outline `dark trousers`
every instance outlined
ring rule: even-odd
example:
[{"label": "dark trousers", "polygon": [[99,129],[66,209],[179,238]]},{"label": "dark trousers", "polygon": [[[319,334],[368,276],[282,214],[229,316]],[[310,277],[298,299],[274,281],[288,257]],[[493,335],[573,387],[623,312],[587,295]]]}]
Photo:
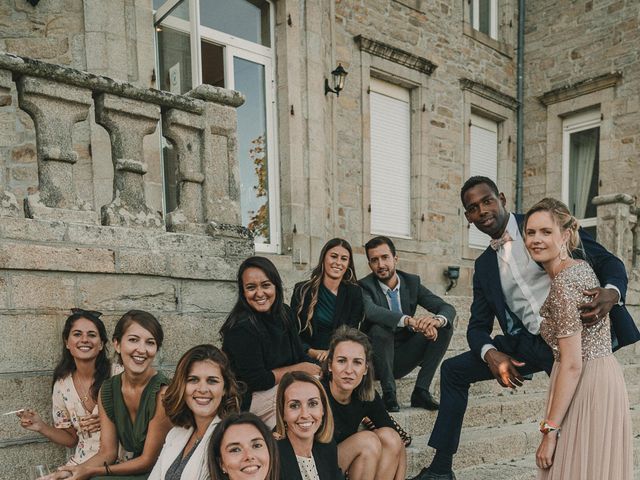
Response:
[{"label": "dark trousers", "polygon": [[380,381],[383,394],[395,394],[396,390],[395,380],[405,376],[418,366],[421,367],[414,387],[428,390],[437,369],[449,345],[453,332],[453,328],[438,329],[438,338],[434,341],[428,340],[423,334],[404,328],[399,329],[395,332],[379,325],[374,325],[367,331],[372,344],[374,357],[374,367],[376,378]]},{"label": "dark trousers", "polygon": [[[452,455],[456,453],[458,448],[463,421],[467,406],[470,385],[476,382],[486,380],[496,381],[487,364],[470,350],[460,355],[448,359],[442,364],[440,382],[440,406],[435,424],[428,444],[435,449]],[[525,366],[517,369],[523,375],[529,375],[537,372],[544,371],[549,375],[553,364],[553,356],[551,350],[539,335],[533,335],[525,332],[512,336],[505,336],[499,335],[494,338],[494,344],[499,351],[503,352],[520,361],[524,362]]]}]

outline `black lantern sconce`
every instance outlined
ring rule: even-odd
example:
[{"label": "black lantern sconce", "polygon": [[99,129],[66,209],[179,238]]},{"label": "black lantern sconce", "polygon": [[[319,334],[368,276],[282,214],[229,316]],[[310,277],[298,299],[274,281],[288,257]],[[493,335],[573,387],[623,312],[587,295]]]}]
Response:
[{"label": "black lantern sconce", "polygon": [[337,94],[335,95],[339,96],[340,91],[344,89],[345,78],[348,73],[342,66],[340,63],[339,63],[336,69],[331,72],[333,84],[333,88],[332,89],[327,78],[325,78],[325,97],[329,92]]},{"label": "black lantern sconce", "polygon": [[445,291],[445,294],[448,294],[450,290],[456,287],[460,272],[460,266],[448,266],[444,272],[444,276],[448,278],[450,282]]},{"label": "black lantern sconce", "polygon": [[40,0],[27,0],[27,2],[31,4],[34,7],[38,4]]}]

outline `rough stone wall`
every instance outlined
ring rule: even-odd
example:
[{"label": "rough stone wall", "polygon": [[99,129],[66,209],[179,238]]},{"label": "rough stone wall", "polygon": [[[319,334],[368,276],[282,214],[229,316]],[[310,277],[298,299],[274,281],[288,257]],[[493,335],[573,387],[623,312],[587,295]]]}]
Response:
[{"label": "rough stone wall", "polygon": [[[496,90],[506,96],[515,97],[515,9],[512,2],[501,2],[501,43],[489,41],[474,33],[465,20],[468,16],[466,1],[417,2],[389,0],[343,0],[335,2],[277,2],[276,52],[278,59],[278,76],[282,218],[284,251],[291,249],[294,261],[315,264],[321,246],[329,237],[340,236],[349,239],[356,250],[358,274],[368,274],[362,246],[370,236],[368,206],[370,200],[368,156],[369,144],[369,119],[367,91],[371,69],[379,70],[379,60],[361,50],[354,37],[360,35],[428,60],[438,66],[431,75],[387,62],[384,79],[403,85],[410,83],[417,93],[413,103],[412,122],[412,240],[397,240],[403,268],[419,273],[437,291],[443,292],[446,281],[442,274],[448,264],[463,264],[460,294],[468,291],[472,255],[465,255],[463,237],[467,234],[459,207],[459,190],[465,178],[465,136],[469,106],[465,101],[460,79],[467,78]],[[340,61],[349,73],[339,98],[323,95],[323,80]],[[503,138],[516,138],[511,122]],[[505,164],[513,164],[513,152],[504,157]],[[512,185],[505,185],[505,191],[512,192]]]},{"label": "rough stone wall", "polygon": [[547,108],[537,99],[545,93],[614,72],[621,72],[621,79],[606,97],[596,98],[585,105],[580,105],[580,97],[574,100],[577,109],[597,100],[603,113],[601,135],[600,194],[626,193],[637,197],[640,192],[640,78],[640,58],[637,53],[640,42],[640,3],[615,0],[566,2],[542,1],[526,2],[525,75],[525,158],[526,164],[524,190],[525,207],[546,194],[558,194],[550,179],[551,175],[558,170],[557,156],[561,156],[562,143],[547,143]]}]

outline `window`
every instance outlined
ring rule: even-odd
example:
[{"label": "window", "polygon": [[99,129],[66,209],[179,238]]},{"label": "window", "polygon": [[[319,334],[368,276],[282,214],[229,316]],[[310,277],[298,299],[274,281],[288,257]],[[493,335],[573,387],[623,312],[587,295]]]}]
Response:
[{"label": "window", "polygon": [[[257,251],[277,252],[280,244],[276,132],[273,35],[274,15],[271,1],[261,0],[153,0],[157,36],[159,83],[161,89],[183,94],[199,84],[208,84],[240,91],[247,97],[245,103],[237,109],[238,119],[237,141],[240,178],[240,206],[243,225],[254,232]],[[167,212],[175,208],[175,161],[171,153],[171,146],[163,147],[165,167],[165,200]]]},{"label": "window", "polygon": [[[479,175],[488,177],[497,183],[498,147],[498,124],[494,121],[471,113],[470,138],[470,176],[475,176]],[[488,236],[480,232],[474,225],[470,225],[469,230],[469,247],[474,248],[486,248],[489,244],[490,240]]]},{"label": "window", "polygon": [[470,0],[471,8],[471,23],[474,29],[483,33],[494,39],[498,40],[498,0]]},{"label": "window", "polygon": [[406,238],[411,238],[410,170],[411,162],[411,151],[410,90],[371,77],[370,82],[371,173],[371,233]]},{"label": "window", "polygon": [[599,110],[593,110],[588,112],[568,117],[563,121],[563,158],[562,181],[562,197],[573,215],[580,220],[581,226],[587,230],[592,236],[596,236],[596,221],[597,213],[596,208],[592,203],[593,198],[598,195],[599,173],[599,154],[600,114]]}]

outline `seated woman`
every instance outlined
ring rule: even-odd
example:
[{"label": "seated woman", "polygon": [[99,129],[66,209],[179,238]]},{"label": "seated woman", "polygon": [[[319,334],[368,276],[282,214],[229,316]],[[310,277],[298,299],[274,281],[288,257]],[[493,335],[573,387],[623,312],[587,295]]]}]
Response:
[{"label": "seated woman", "polygon": [[225,354],[213,345],[199,345],[187,351],[182,357],[177,365],[175,374],[166,391],[163,401],[166,413],[175,427],[168,433],[162,450],[154,468],[148,480],[208,480],[207,451],[209,440],[214,429],[222,417],[240,410],[240,397],[237,384]]},{"label": "seated woman", "polygon": [[291,308],[299,328],[304,350],[313,359],[320,363],[325,360],[331,336],[337,327],[344,324],[357,328],[363,319],[364,311],[362,290],[357,282],[351,246],[346,240],[335,238],[326,243],[322,249],[318,265],[313,269],[310,280],[296,284],[291,301]]},{"label": "seated woman", "polygon": [[209,472],[211,480],[279,480],[280,476],[279,458],[275,441],[271,432],[257,416],[251,413],[245,412],[237,414],[232,414],[223,419],[217,426],[212,435],[208,449],[209,465]]},{"label": "seated woman", "polygon": [[66,319],[62,333],[62,353],[61,358],[54,371],[52,400],[53,410],[53,426],[48,425],[34,410],[28,408],[18,413],[21,426],[29,430],[38,432],[53,442],[75,450],[68,461],[69,465],[81,464],[96,454],[100,444],[100,422],[98,416],[98,393],[103,382],[110,376],[111,366],[108,355],[106,330],[98,312],[73,309],[71,315]]},{"label": "seated woman", "polygon": [[[342,325],[331,338],[327,360],[323,366],[323,385],[328,396],[334,420],[334,438],[338,446],[338,463],[343,472],[347,472],[350,480],[392,479],[397,480],[404,480],[406,469],[406,450],[399,435],[394,428],[393,421],[389,416],[381,398],[374,388],[372,354],[371,344],[365,333]],[[375,427],[372,431],[357,431],[364,417],[369,417]]]},{"label": "seated woman", "polygon": [[228,356],[237,378],[249,387],[243,403],[243,408],[255,413],[272,429],[275,425],[275,404],[276,388],[282,377],[286,372],[300,370],[318,376],[321,370],[316,364],[305,361],[305,357],[296,327],[291,320],[289,307],[284,304],[282,283],[279,273],[271,261],[263,257],[249,257],[241,264],[237,275],[238,291],[238,300],[220,330],[223,341],[223,349]]},{"label": "seated woman", "polygon": [[[101,430],[101,439],[98,453],[82,465],[61,467],[60,470],[70,472],[72,480],[99,479],[146,479],[157,459],[171,424],[166,415],[162,400],[168,381],[164,375],[156,371],[152,364],[163,340],[163,331],[157,319],[148,312],[132,310],[123,315],[116,325],[112,340],[124,372],[114,376],[104,382],[99,394],[99,410]],[[119,453],[119,444],[124,448]]]},{"label": "seated woman", "polygon": [[291,372],[284,375],[279,385],[277,395],[277,417],[276,432],[282,438],[278,442],[281,467],[281,480],[336,480],[344,478],[338,467],[337,450],[333,437],[333,419],[326,392],[318,380],[314,377],[303,372]]}]

